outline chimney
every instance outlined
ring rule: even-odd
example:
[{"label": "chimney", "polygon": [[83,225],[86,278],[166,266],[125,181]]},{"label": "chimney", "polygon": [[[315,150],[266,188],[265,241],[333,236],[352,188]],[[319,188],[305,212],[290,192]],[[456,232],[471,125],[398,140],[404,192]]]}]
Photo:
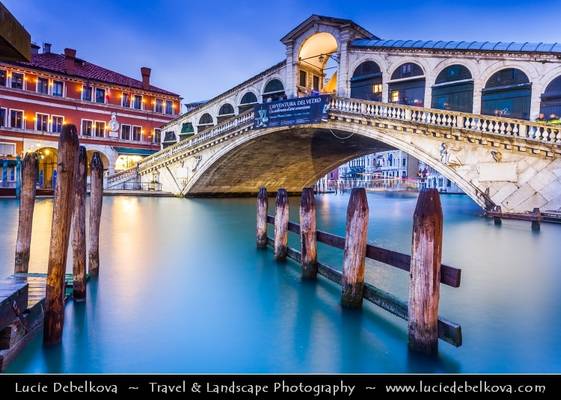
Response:
[{"label": "chimney", "polygon": [[150,79],[151,69],[147,67],[141,67],[141,71],[143,87],[144,89],[148,89],[150,85]]},{"label": "chimney", "polygon": [[47,54],[51,53],[51,43],[44,42],[43,45],[43,54]]},{"label": "chimney", "polygon": [[75,49],[67,48],[64,49],[65,63],[65,69],[67,73],[69,73],[73,71],[75,65],[76,51]]},{"label": "chimney", "polygon": [[35,43],[31,43],[31,54],[33,55],[35,55],[39,54],[40,46]]}]

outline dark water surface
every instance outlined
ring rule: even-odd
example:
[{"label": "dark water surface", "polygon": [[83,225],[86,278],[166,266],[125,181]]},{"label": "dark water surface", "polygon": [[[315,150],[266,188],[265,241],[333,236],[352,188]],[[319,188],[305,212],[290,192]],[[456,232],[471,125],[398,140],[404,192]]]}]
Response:
[{"label": "dark water surface", "polygon": [[[441,314],[463,326],[464,344],[460,349],[441,342],[439,359],[429,360],[408,354],[406,323],[367,303],[358,313],[342,310],[338,304],[340,289],[322,278],[317,282],[301,282],[296,263],[276,264],[270,251],[256,251],[254,243],[255,199],[196,199],[107,197],[104,201],[101,240],[101,272],[98,282],[89,282],[87,304],[68,303],[63,345],[44,349],[38,336],[9,368],[11,372],[422,372],[561,372],[561,226],[543,225],[540,233],[533,233],[528,223],[505,221],[500,228],[478,216],[481,210],[466,196],[442,196],[445,216],[443,262],[463,268],[462,288],[454,289],[442,285]],[[412,219],[416,198],[410,195],[369,194],[370,214],[369,239],[377,245],[409,253]],[[17,201],[0,199],[0,277],[12,274],[16,232]],[[30,272],[46,272],[52,201],[40,199],[36,205]],[[320,229],[343,235],[348,195],[321,195],[317,200]],[[366,279],[406,300],[408,273],[369,261]],[[340,268],[341,252],[320,245],[320,260]],[[291,220],[297,220],[297,199],[292,199]]]}]

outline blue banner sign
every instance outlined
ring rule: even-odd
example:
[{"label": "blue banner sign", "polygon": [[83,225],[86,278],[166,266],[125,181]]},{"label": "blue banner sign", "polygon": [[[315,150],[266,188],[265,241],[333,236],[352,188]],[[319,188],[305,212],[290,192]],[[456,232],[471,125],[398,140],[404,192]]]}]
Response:
[{"label": "blue banner sign", "polygon": [[255,114],[254,125],[254,129],[273,127],[297,125],[304,124],[317,123],[323,120],[327,120],[330,101],[330,95],[319,95],[321,96],[302,97],[259,104],[255,106],[254,110]]}]

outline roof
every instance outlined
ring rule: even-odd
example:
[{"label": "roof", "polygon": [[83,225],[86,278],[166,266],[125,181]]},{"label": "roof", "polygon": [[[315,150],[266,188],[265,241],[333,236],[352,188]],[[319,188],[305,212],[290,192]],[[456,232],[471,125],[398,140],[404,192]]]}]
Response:
[{"label": "roof", "polygon": [[370,32],[353,21],[349,19],[345,19],[332,17],[324,16],[313,14],[293,29],[282,38],[281,37],[281,42],[286,43],[291,41],[310,25],[319,22],[331,25],[335,25],[350,26],[362,36],[368,39],[380,39],[374,35]]},{"label": "roof", "polygon": [[150,85],[146,88],[144,88],[142,81],[129,77],[75,57],[74,67],[71,72],[67,72],[65,64],[65,56],[61,54],[51,53],[40,53],[38,54],[33,54],[30,62],[15,62],[10,64],[19,65],[23,67],[38,69],[55,73],[78,77],[87,80],[91,80],[111,84],[128,87],[135,89],[150,91],[172,96],[180,97],[178,94]]},{"label": "roof", "polygon": [[352,41],[351,45],[355,47],[383,48],[394,49],[420,49],[439,50],[462,51],[498,52],[535,53],[552,53],[561,54],[561,43],[535,43],[527,42],[521,43],[517,42],[463,41],[445,41],[423,40],[379,40],[357,39]]}]

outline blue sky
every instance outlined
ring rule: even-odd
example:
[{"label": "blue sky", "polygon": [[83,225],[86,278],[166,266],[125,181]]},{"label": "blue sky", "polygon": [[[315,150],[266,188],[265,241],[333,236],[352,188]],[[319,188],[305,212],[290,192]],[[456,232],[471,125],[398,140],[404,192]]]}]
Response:
[{"label": "blue sky", "polygon": [[51,42],[55,52],[62,52],[65,47],[76,48],[80,58],[140,79],[139,66],[152,67],[152,82],[156,85],[180,94],[188,101],[207,99],[250,77],[284,58],[284,49],[279,39],[312,13],[352,19],[373,33],[385,39],[419,39],[488,40],[553,42],[561,40],[560,30],[561,0],[413,1],[309,1],[179,0],[1,0],[11,12],[21,21],[37,43]]}]

